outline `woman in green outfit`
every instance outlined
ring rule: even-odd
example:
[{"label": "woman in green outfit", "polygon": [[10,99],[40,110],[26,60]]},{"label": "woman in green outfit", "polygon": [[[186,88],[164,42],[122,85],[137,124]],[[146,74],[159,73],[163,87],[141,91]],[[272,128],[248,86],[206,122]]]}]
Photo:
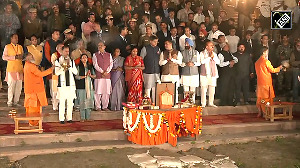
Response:
[{"label": "woman in green outfit", "polygon": [[90,115],[91,111],[94,107],[94,91],[93,82],[92,80],[96,77],[95,72],[92,65],[88,63],[88,57],[86,54],[82,54],[81,56],[79,65],[77,67],[78,71],[78,75],[76,77],[76,90],[78,98],[80,110],[81,120],[79,121],[83,122],[87,120],[90,120]]}]

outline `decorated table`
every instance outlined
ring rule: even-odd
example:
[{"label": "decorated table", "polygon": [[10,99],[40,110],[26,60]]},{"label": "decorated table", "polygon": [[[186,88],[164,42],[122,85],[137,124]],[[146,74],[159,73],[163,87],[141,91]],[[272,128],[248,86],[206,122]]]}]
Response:
[{"label": "decorated table", "polygon": [[202,110],[200,106],[197,107],[183,108],[161,109],[155,110],[146,110],[132,109],[124,108],[123,115],[123,124],[124,130],[128,135],[128,140],[134,143],[144,145],[155,145],[162,144],[167,142],[171,144],[172,146],[176,146],[177,142],[177,137],[186,136],[190,135],[195,136],[201,134],[202,124]]}]

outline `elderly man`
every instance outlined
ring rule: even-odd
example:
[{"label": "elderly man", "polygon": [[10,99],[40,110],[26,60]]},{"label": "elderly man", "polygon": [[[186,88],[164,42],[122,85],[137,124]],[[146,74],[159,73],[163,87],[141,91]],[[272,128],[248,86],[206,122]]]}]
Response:
[{"label": "elderly man", "polygon": [[173,44],[171,40],[167,40],[166,42],[165,40],[165,48],[166,50],[161,53],[160,56],[159,65],[162,66],[162,70],[161,81],[164,82],[169,82],[176,83],[176,88],[175,103],[179,102],[178,101],[178,97],[179,77],[179,65],[183,64],[182,63],[182,56],[181,52],[174,49],[173,48]]},{"label": "elderly man", "polygon": [[3,48],[10,40],[10,36],[15,33],[16,33],[17,29],[19,29],[21,26],[20,22],[17,16],[13,13],[12,12],[12,6],[11,4],[7,4],[4,9],[5,10],[4,14],[0,15],[0,28],[1,34],[0,32],[1,42],[1,48]]},{"label": "elderly man", "polygon": [[199,52],[194,49],[193,50],[194,43],[191,39],[187,38],[185,40],[185,48],[182,52],[183,59],[182,61],[181,68],[182,66],[181,77],[181,82],[183,86],[184,91],[184,95],[187,96],[189,91],[193,92],[194,93],[192,99],[193,97],[193,101],[195,104],[195,95],[196,87],[200,86],[199,85],[199,75],[198,68],[200,65],[200,57]]},{"label": "elderly man", "polygon": [[67,113],[66,118],[67,122],[71,123],[72,121],[73,100],[76,98],[76,89],[74,75],[77,75],[78,72],[74,62],[69,56],[69,47],[65,45],[62,49],[62,55],[59,59],[55,61],[55,73],[58,77],[58,92],[57,97],[59,100],[59,120],[61,124],[65,124],[65,105],[67,101]]},{"label": "elderly man", "polygon": [[256,105],[259,111],[257,117],[259,117],[262,115],[262,111],[265,115],[265,107],[268,102],[271,106],[273,103],[273,99],[275,96],[272,81],[271,73],[278,73],[282,69],[282,65],[276,68],[273,68],[270,61],[268,59],[268,52],[269,54],[268,48],[264,46],[265,47],[262,47],[261,53],[262,53],[260,57],[256,62],[255,64],[255,68],[257,76],[257,90],[256,94],[257,96],[257,100]]},{"label": "elderly man", "polygon": [[[33,55],[29,52],[26,56],[25,60],[26,60],[24,68],[24,89],[25,95],[24,106],[26,109],[26,116],[29,117],[35,117],[40,116],[40,115],[42,111],[42,106],[46,106],[48,105],[45,91],[44,86],[43,77],[53,72],[53,67],[45,71],[41,71],[39,70]],[[38,121],[30,120],[29,123],[30,126],[34,126],[38,125]]]},{"label": "elderly man", "polygon": [[88,61],[91,65],[92,63],[92,57],[91,53],[87,50],[86,50],[84,41],[81,39],[82,40],[78,40],[77,43],[77,48],[75,50],[71,52],[71,56],[72,60],[74,60],[76,65],[79,65],[80,63],[80,58],[82,54],[86,54],[88,57]]},{"label": "elderly man", "polygon": [[101,103],[102,105],[102,110],[107,111],[108,111],[109,98],[112,90],[111,85],[110,73],[112,69],[113,65],[113,60],[111,54],[105,51],[106,46],[103,42],[99,42],[98,45],[98,52],[96,52],[93,56],[93,64],[96,71],[96,77],[94,85],[95,85],[95,100],[96,110],[101,110]]},{"label": "elderly man", "polygon": [[22,46],[18,44],[18,35],[16,34],[12,34],[11,37],[11,43],[6,45],[3,52],[3,57],[2,55],[3,60],[7,61],[7,63],[6,76],[5,81],[7,81],[8,87],[8,100],[7,104],[10,108],[14,105],[19,106],[22,106],[18,104],[22,88],[23,72],[22,57],[23,59],[23,48]]},{"label": "elderly man", "polygon": [[207,89],[209,92],[209,97],[208,106],[214,107],[218,107],[214,104],[214,100],[215,88],[217,84],[218,73],[217,64],[220,64],[220,61],[216,53],[212,50],[214,50],[214,44],[210,41],[206,43],[206,49],[200,53],[200,60],[201,64],[200,68],[201,70],[200,75],[201,95],[201,106],[204,107],[206,106],[206,97]]}]

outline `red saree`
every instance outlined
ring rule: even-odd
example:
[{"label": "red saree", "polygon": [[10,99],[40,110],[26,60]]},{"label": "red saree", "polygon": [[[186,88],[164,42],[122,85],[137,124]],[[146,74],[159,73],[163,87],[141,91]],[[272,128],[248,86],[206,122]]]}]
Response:
[{"label": "red saree", "polygon": [[[141,103],[141,102],[143,98],[142,94],[143,84],[143,72],[142,70],[137,68],[138,69],[127,69],[125,72],[125,81],[127,81],[128,89],[128,96],[127,101],[130,102]],[[132,57],[134,56],[129,55],[126,59],[124,65],[130,67],[138,66],[142,66],[143,67],[144,65],[142,57],[138,56]]]}]

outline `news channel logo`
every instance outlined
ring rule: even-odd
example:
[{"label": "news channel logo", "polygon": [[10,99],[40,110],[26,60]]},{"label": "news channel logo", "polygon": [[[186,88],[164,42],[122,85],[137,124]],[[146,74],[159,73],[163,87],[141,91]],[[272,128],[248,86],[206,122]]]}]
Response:
[{"label": "news channel logo", "polygon": [[271,11],[271,29],[292,29],[292,12],[290,11]]}]

